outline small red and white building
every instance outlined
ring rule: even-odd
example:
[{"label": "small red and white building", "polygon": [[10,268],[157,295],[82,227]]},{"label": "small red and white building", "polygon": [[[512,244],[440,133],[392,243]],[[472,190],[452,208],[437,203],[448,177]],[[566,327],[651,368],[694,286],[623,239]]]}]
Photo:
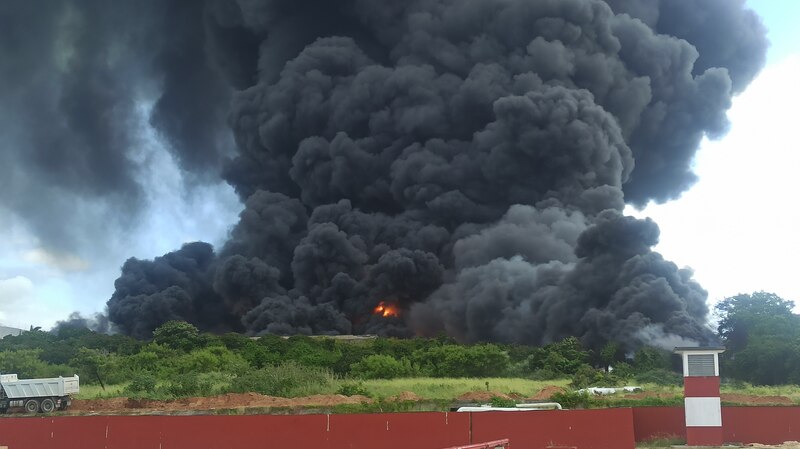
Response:
[{"label": "small red and white building", "polygon": [[688,446],[719,446],[723,444],[723,438],[720,393],[719,356],[725,349],[721,347],[676,347],[674,352],[681,355],[683,364],[686,433]]}]

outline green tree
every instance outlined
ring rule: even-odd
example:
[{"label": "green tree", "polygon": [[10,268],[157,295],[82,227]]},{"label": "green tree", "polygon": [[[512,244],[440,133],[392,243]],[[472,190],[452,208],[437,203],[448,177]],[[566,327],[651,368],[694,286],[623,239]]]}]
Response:
[{"label": "green tree", "polygon": [[105,392],[105,385],[104,378],[111,366],[109,354],[100,350],[85,348],[79,348],[75,356],[70,362],[72,366],[78,368],[84,376],[87,374],[100,383],[101,387]]},{"label": "green tree", "polygon": [[303,365],[330,368],[336,363],[341,356],[336,347],[335,342],[331,339],[317,339],[305,336],[294,336],[287,339],[290,345],[284,356],[283,360],[291,360]]},{"label": "green tree", "polygon": [[30,378],[43,377],[47,369],[47,364],[40,359],[41,349],[21,349],[14,351],[6,351],[0,352],[0,373],[8,373],[17,374],[19,378]]},{"label": "green tree", "polygon": [[765,335],[781,335],[785,337],[796,337],[800,331],[798,327],[798,316],[793,314],[794,302],[784,299],[773,293],[760,291],[750,294],[741,294],[724,299],[715,306],[715,311],[719,319],[718,333],[723,340],[728,350],[735,353],[743,349],[748,343],[748,338],[751,333]]},{"label": "green tree", "polygon": [[669,370],[671,366],[671,353],[665,350],[653,347],[645,346],[637,351],[634,355],[633,364],[634,371],[638,373],[655,370]]},{"label": "green tree", "polygon": [[601,350],[599,355],[600,361],[605,368],[614,365],[616,361],[621,360],[622,353],[621,348],[619,344],[615,342],[608,342]]},{"label": "green tree", "polygon": [[509,364],[509,357],[499,346],[492,344],[486,344],[467,346],[450,344],[450,345],[436,346],[418,350],[413,353],[413,361],[426,373],[435,377],[485,377],[489,376],[502,377],[507,371]]},{"label": "green tree", "polygon": [[164,323],[153,331],[153,342],[171,348],[187,352],[200,347],[205,343],[205,340],[194,325],[184,321],[173,321],[175,320]]},{"label": "green tree", "polygon": [[589,352],[585,350],[579,340],[575,337],[568,337],[559,342],[547,345],[534,351],[529,360],[529,368],[534,371],[541,370],[547,370],[559,374],[574,374],[584,365],[589,361]]},{"label": "green tree", "polygon": [[169,372],[180,374],[221,372],[226,373],[237,374],[247,370],[251,367],[246,360],[241,356],[221,346],[214,346],[206,348],[197,349],[170,360]]},{"label": "green tree", "polygon": [[742,294],[727,298],[714,307],[719,320],[718,332],[728,350],[721,357],[723,375],[757,384],[772,385],[800,381],[800,316],[791,313],[795,303],[782,298],[775,294],[761,291],[750,294]]}]

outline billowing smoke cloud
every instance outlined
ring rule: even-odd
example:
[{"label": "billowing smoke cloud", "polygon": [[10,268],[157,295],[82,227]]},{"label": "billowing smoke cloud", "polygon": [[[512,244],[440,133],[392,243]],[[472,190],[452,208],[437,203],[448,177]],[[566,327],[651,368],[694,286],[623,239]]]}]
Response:
[{"label": "billowing smoke cloud", "polygon": [[66,320],[58,321],[50,331],[58,334],[63,332],[67,332],[71,330],[83,330],[87,329],[101,333],[111,333],[117,331],[109,320],[107,315],[99,313],[93,315],[89,317],[85,317],[77,312],[72,312]]},{"label": "billowing smoke cloud", "polygon": [[[150,121],[166,133],[186,170],[205,170],[221,160],[215,143],[223,110],[236,142],[236,154],[224,163],[223,177],[238,193],[245,206],[228,242],[216,252],[199,242],[151,261],[129,259],[107,305],[110,319],[124,332],[143,337],[167,319],[185,318],[204,329],[266,333],[376,333],[401,336],[447,333],[461,340],[545,343],[574,334],[593,347],[613,339],[634,347],[644,342],[689,340],[708,343],[706,293],[690,275],[651,250],[659,238],[656,223],[623,216],[624,205],[675,199],[697,179],[689,166],[701,138],[723,135],[732,95],[743,90],[765,61],[765,29],[741,0],[711,0],[701,4],[652,0],[429,0],[257,1],[211,0],[203,2],[160,2],[140,14],[155,14],[154,39],[156,52],[133,52],[148,62],[128,76],[156,80],[163,90]],[[379,304],[389,304],[397,313],[373,313]]]},{"label": "billowing smoke cloud", "polygon": [[66,252],[98,244],[104,228],[124,229],[143,211],[146,187],[142,178],[146,144],[143,130],[150,122],[180,165],[197,180],[217,179],[226,144],[230,146],[230,132],[224,123],[232,88],[218,69],[212,65],[206,48],[225,30],[193,0],[114,2],[98,0],[69,0],[56,3],[44,0],[9,0],[0,5],[0,152],[0,206],[22,220],[48,250]]}]

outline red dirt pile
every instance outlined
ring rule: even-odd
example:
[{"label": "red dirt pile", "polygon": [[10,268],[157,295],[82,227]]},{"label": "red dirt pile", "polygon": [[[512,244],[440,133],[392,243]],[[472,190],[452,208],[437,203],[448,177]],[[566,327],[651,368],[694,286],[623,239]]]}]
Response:
[{"label": "red dirt pile", "polygon": [[553,385],[549,385],[542,388],[538,393],[526,399],[534,401],[542,401],[549,400],[553,394],[558,393],[562,393],[568,391],[564,388],[559,386]]},{"label": "red dirt pile", "polygon": [[245,393],[243,394],[230,394],[208,397],[196,397],[162,401],[143,399],[115,398],[109,399],[73,400],[70,410],[74,412],[106,412],[129,411],[169,411],[258,408],[286,407],[290,408],[301,407],[325,407],[346,404],[370,403],[374,401],[366,396],[356,395],[352,396],[334,395],[317,395],[295,398],[285,398],[261,395],[256,393]]},{"label": "red dirt pile", "polygon": [[476,402],[488,402],[492,400],[492,398],[500,398],[508,400],[513,399],[512,397],[507,394],[499,392],[493,391],[471,391],[458,396],[457,401]]}]

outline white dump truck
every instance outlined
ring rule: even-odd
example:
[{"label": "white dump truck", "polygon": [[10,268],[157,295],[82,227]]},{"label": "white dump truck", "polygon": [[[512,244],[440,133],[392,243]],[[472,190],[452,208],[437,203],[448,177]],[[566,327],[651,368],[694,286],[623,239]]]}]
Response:
[{"label": "white dump truck", "polygon": [[0,374],[0,413],[5,413],[10,407],[23,407],[27,413],[35,413],[39,412],[46,413],[66,409],[71,403],[70,395],[79,393],[79,376],[38,379],[18,379],[17,374]]}]

